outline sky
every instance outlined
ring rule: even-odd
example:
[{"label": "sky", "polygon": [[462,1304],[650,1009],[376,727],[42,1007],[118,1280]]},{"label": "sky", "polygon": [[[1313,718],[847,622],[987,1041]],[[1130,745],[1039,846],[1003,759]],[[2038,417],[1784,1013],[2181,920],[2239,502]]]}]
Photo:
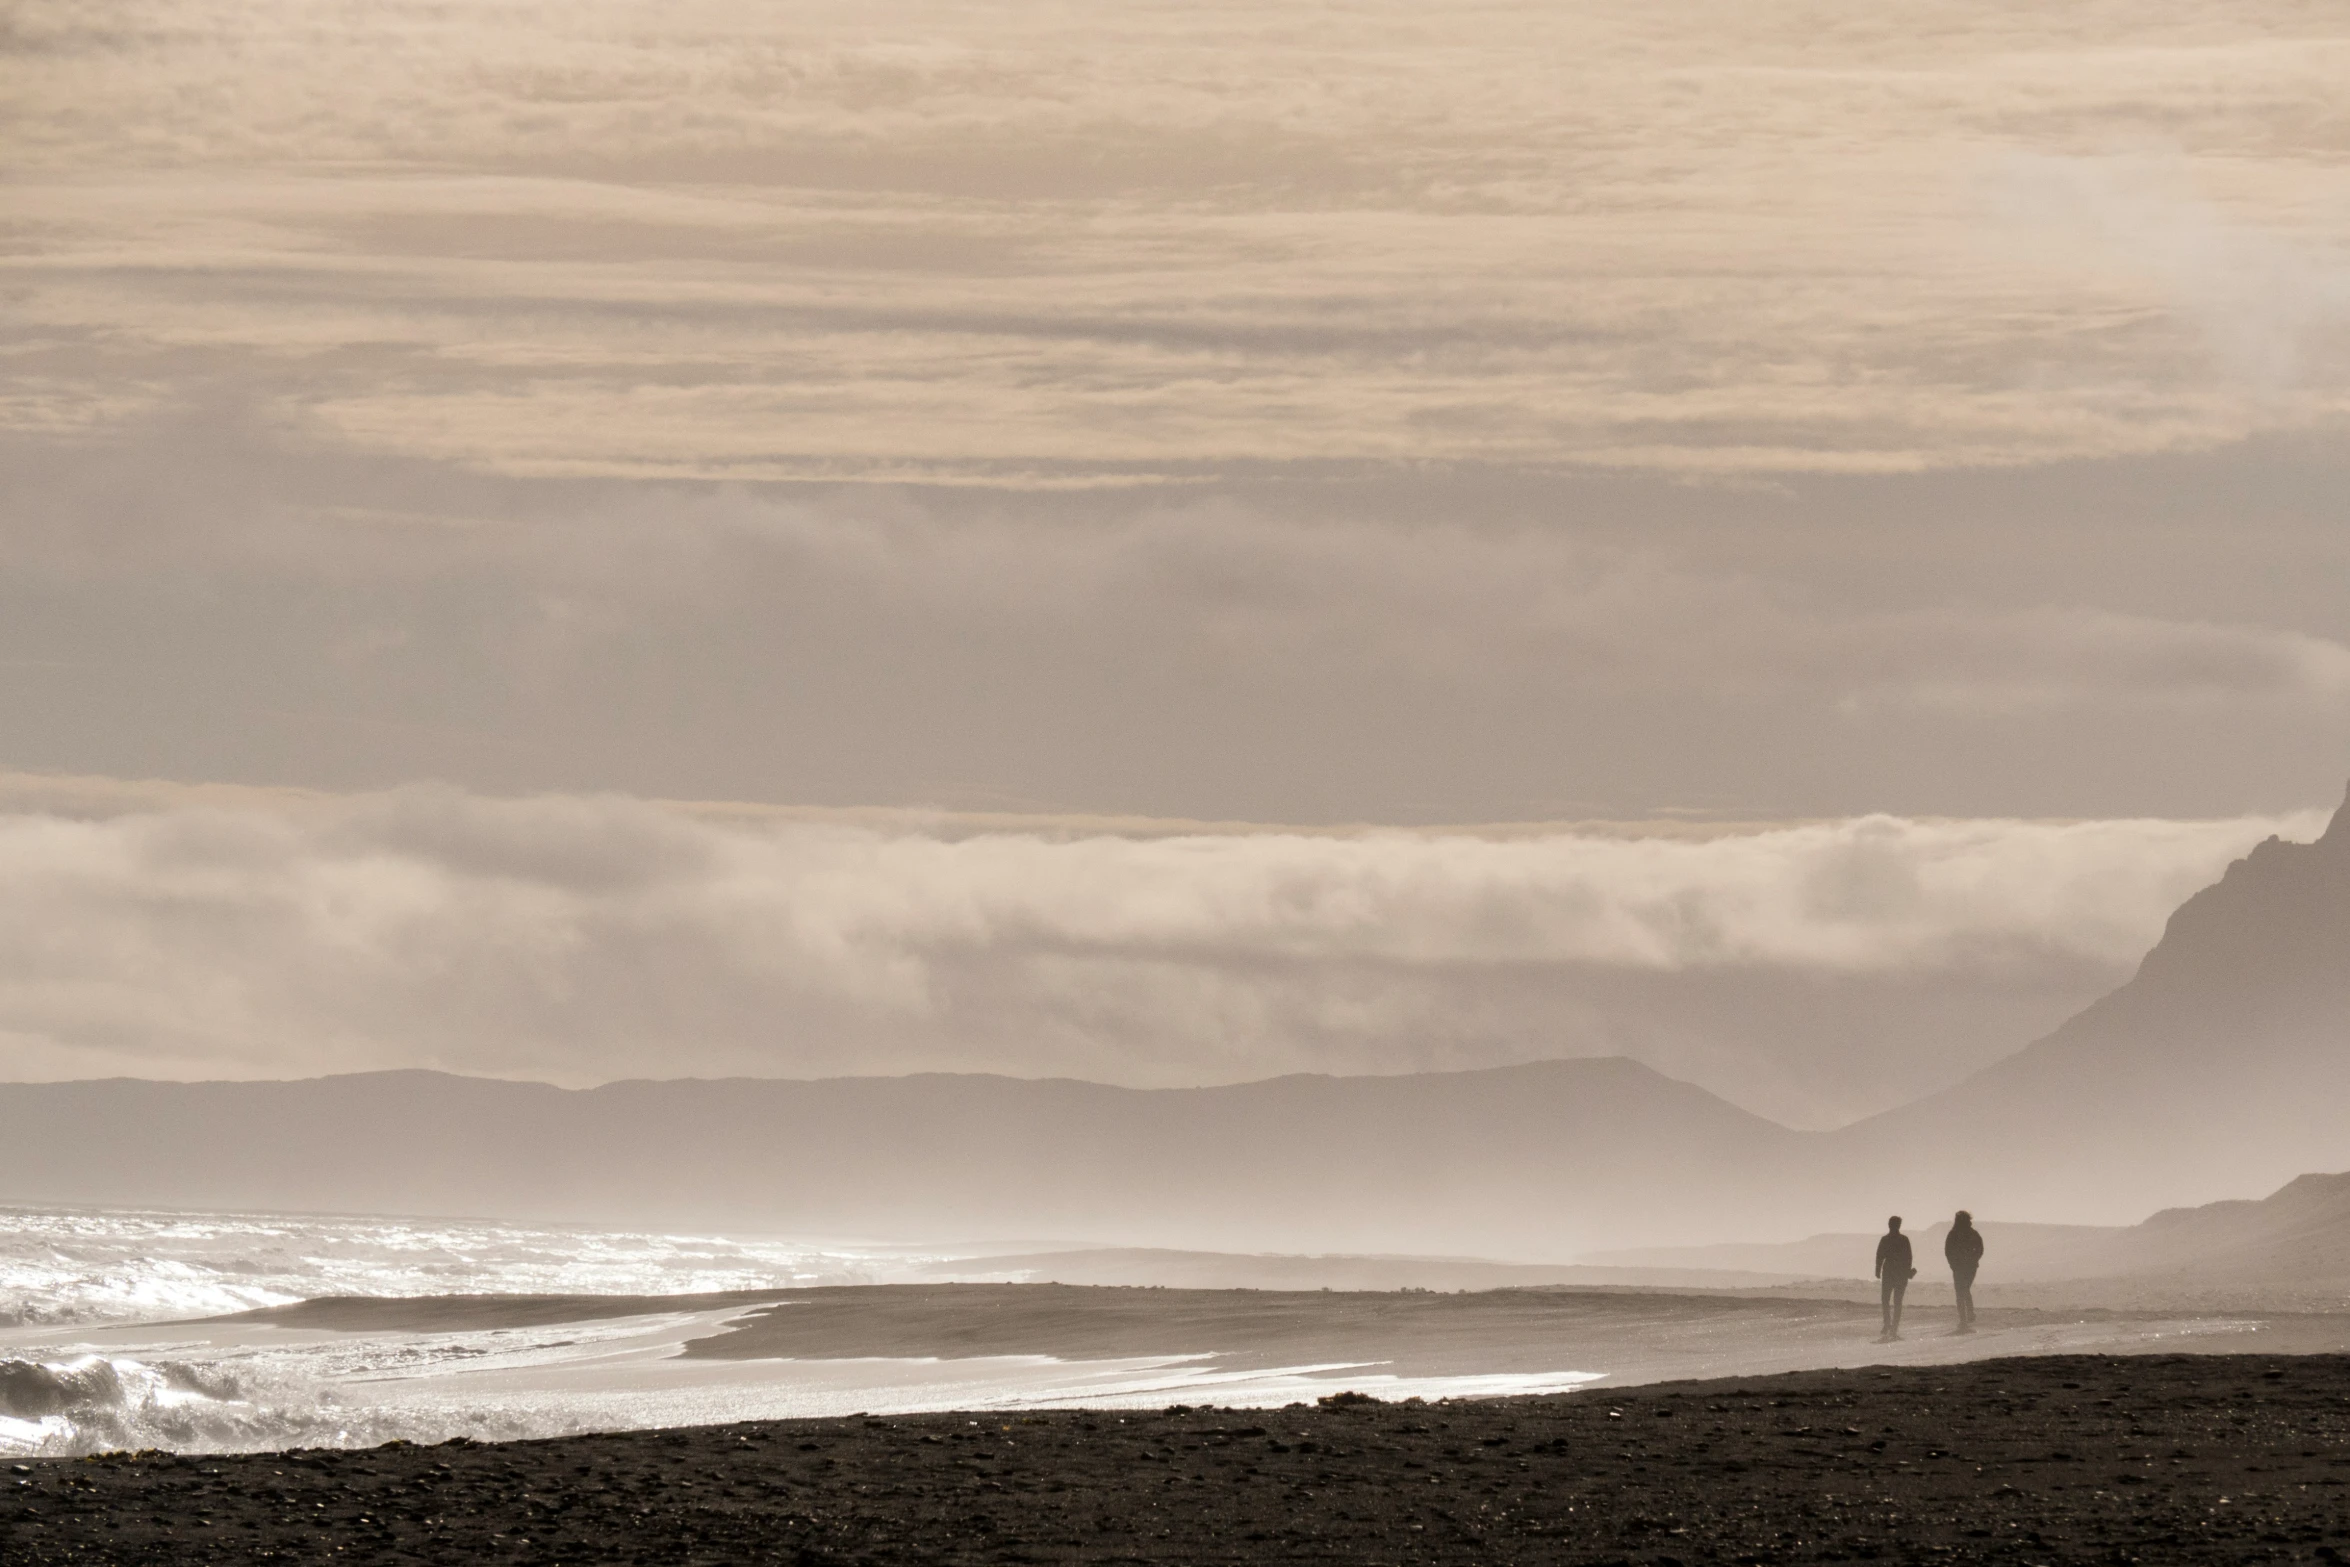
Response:
[{"label": "sky", "polygon": [[0,959],[0,1077],[285,1075],[407,1063],[551,1079],[970,1068],[1160,1084],[1623,1051],[1791,1122],[1824,1125],[1931,1089],[2015,1048],[2127,974],[2173,904],[2263,835],[2311,836],[2350,773],[2350,18],[2335,4],[1146,5],[128,0],[108,7],[20,0],[0,22],[0,852],[16,939]]}]

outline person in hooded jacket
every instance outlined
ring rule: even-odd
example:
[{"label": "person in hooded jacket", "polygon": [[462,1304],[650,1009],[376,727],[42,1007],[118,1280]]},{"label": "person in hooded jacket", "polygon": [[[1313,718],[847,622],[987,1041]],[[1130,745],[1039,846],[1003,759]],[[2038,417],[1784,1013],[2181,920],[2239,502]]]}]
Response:
[{"label": "person in hooded jacket", "polygon": [[1910,1239],[1901,1232],[1902,1220],[1898,1215],[1888,1219],[1888,1232],[1880,1238],[1875,1255],[1875,1273],[1880,1282],[1883,1328],[1879,1342],[1899,1341],[1904,1298],[1908,1282],[1916,1273]]},{"label": "person in hooded jacket", "polygon": [[1959,1319],[1955,1333],[1970,1334],[1974,1332],[1975,1313],[1971,1291],[1984,1251],[1984,1242],[1968,1211],[1960,1210],[1956,1214],[1944,1246],[1945,1256],[1952,1272]]}]

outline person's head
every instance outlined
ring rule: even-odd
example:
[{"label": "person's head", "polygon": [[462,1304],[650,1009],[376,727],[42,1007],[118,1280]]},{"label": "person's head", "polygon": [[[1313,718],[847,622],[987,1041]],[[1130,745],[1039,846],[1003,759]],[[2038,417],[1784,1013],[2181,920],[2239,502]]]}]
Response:
[{"label": "person's head", "polygon": [[1893,1216],[1888,1219],[1888,1229],[1890,1233],[1899,1233],[1902,1225],[1902,1219],[1898,1216]]},{"label": "person's head", "polygon": [[1959,1227],[1971,1227],[1972,1223],[1971,1213],[1965,1210],[1959,1210],[1955,1216],[1955,1224]]}]

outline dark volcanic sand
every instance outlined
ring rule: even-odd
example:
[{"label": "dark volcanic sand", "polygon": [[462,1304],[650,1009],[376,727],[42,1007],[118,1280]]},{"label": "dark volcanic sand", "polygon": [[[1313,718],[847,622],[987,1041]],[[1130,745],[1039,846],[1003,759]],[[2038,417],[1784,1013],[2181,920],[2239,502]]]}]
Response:
[{"label": "dark volcanic sand", "polygon": [[515,1443],[210,1457],[126,1456],[28,1462],[0,1478],[0,1559],[10,1567],[167,1562],[701,1563],[958,1562],[1804,1562],[2227,1563],[2342,1559],[2350,1533],[2350,1356],[2041,1357],[1928,1368],[1820,1372],[1487,1402],[1223,1411],[946,1415],[753,1424]]}]

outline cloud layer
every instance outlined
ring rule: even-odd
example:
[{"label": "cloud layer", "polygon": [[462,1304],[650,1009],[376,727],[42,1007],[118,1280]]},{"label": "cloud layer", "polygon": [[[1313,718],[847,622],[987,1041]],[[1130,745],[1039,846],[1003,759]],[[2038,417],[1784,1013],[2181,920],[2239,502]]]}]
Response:
[{"label": "cloud layer", "polygon": [[[1783,1116],[1828,1121],[1934,1085],[2025,1041],[1992,1031],[2079,1001],[2125,974],[2173,906],[2268,831],[2314,832],[2319,821],[1927,822],[1881,818],[1758,829],[1525,829],[1506,834],[1023,830],[764,819],[597,796],[493,800],[432,788],[370,796],[204,797],[167,789],[94,797],[18,778],[0,828],[0,873],[13,889],[0,934],[0,1070],[12,1076],[273,1075],[410,1064],[591,1082],[620,1076],[985,1070],[1146,1083],[1216,1082],[1286,1070],[1393,1070],[1628,1050]],[[1948,1020],[1923,1021],[1952,1000],[1989,1033],[1946,1054]],[[1868,1014],[1864,1037],[1847,1037],[1834,1019],[1854,1006]],[[1808,999],[1782,1027],[1768,1013],[1797,992]]]},{"label": "cloud layer", "polygon": [[18,331],[2,414],[21,428],[67,431],[160,399],[242,390],[304,408],[346,439],[513,471],[748,478],[932,478],[1042,486],[1253,467],[1439,461],[1716,471],[1893,470],[2203,447],[2267,428],[2335,428],[2350,402],[2350,133],[2333,107],[2350,55],[2339,7],[2278,0],[2072,8],[1934,0],[1872,18],[1821,5],[1323,5],[806,3],[791,7],[600,0],[452,7],[415,0],[155,0],[110,8],[37,0],[14,7],[0,62],[12,111],[9,284]]},{"label": "cloud layer", "polygon": [[292,432],[235,411],[153,422],[105,446],[0,442],[14,504],[0,512],[0,724],[10,765],[44,770],[371,789],[431,777],[498,794],[611,790],[648,796],[1325,823],[1537,820],[1697,809],[1716,815],[2232,815],[2332,795],[2350,734],[2350,542],[2337,523],[2342,468],[2256,451],[2215,462],[2035,476],[1816,480],[1792,495],[1617,479],[1286,484],[1043,496],[494,479],[420,461],[317,452]]}]

